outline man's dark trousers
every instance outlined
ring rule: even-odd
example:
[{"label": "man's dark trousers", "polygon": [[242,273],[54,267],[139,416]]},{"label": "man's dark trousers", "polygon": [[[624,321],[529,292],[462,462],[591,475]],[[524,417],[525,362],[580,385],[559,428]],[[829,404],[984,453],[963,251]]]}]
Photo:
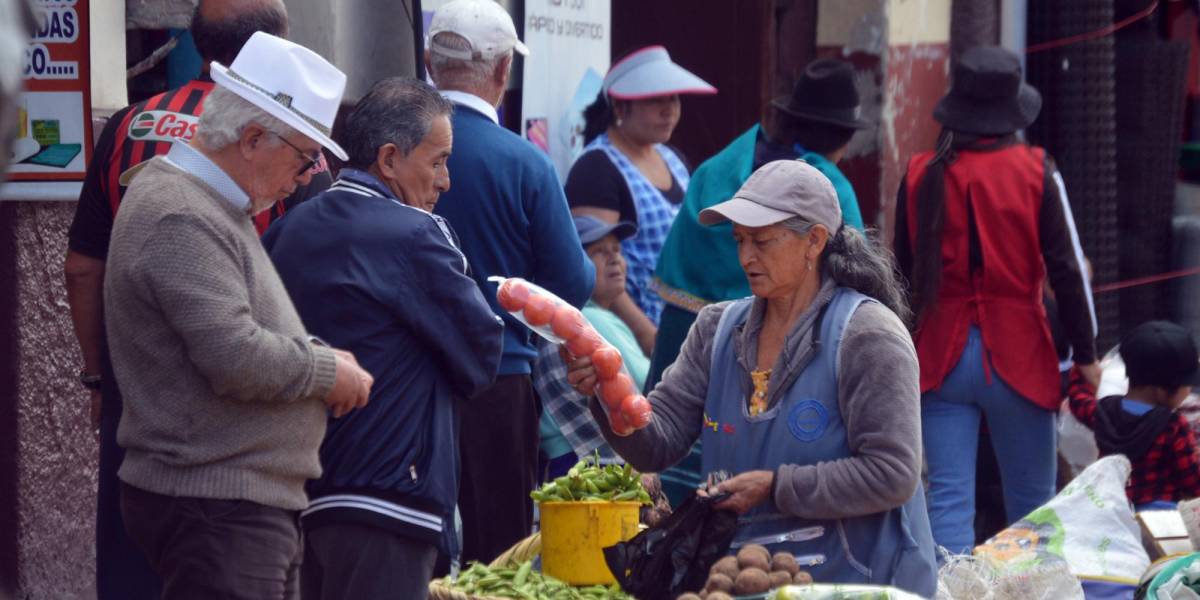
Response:
[{"label": "man's dark trousers", "polygon": [[98,600],[159,600],[161,593],[161,583],[143,554],[128,536],[121,513],[120,502],[121,483],[117,474],[124,456],[124,449],[117,444],[116,436],[122,410],[122,401],[106,352],[103,361],[103,381],[100,430],[97,509],[96,514],[96,583]]},{"label": "man's dark trousers", "polygon": [[121,483],[121,510],[130,536],[146,556],[163,583],[162,599],[167,600],[197,600],[219,598],[226,600],[297,600],[299,596],[299,579],[303,550],[297,512],[246,501],[164,496]]},{"label": "man's dark trousers", "polygon": [[366,525],[337,523],[306,530],[304,568],[301,576],[302,600],[340,600],[385,599],[426,600],[438,552],[435,545],[410,539],[387,530]]},{"label": "man's dark trousers", "polygon": [[463,524],[463,547],[461,565],[476,560],[486,564],[531,533],[533,504],[529,495],[537,483],[536,473],[539,447],[538,404],[529,375],[504,375],[497,378],[496,382],[462,405],[459,441],[462,467],[459,500],[459,509]]}]

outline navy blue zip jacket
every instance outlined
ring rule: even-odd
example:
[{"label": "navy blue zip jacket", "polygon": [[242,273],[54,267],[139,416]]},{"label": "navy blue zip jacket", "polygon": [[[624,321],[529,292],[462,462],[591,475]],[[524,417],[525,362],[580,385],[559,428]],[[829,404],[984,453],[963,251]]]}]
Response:
[{"label": "navy blue zip jacket", "polygon": [[461,238],[463,250],[471,264],[473,275],[494,311],[506,319],[501,375],[529,374],[536,352],[530,330],[501,310],[495,298],[497,284],[486,281],[489,276],[523,277],[540,285],[578,308],[586,304],[595,283],[594,266],[583,251],[560,183],[548,157],[536,147],[469,106],[456,104],[452,120],[454,148],[447,164],[452,181],[450,190],[441,195],[434,212],[446,218]]},{"label": "navy blue zip jacket", "polygon": [[459,467],[456,405],[494,380],[500,362],[503,324],[483,298],[454,239],[453,233],[441,218],[399,203],[387,187],[368,173],[344,168],[332,188],[287,213],[262,239],[308,331],[335,347],[350,351],[375,380],[368,405],[330,422],[320,452],[323,476],[309,483],[310,508],[302,513],[306,529],[338,521],[380,527],[444,548],[458,492]]}]

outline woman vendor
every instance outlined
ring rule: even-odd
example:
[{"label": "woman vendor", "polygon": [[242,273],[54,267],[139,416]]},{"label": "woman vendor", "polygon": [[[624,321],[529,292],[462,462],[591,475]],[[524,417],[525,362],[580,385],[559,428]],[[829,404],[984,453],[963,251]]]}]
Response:
[{"label": "woman vendor", "polygon": [[[741,514],[735,547],[751,542],[821,560],[809,567],[818,582],[887,584],[929,597],[936,591],[936,564],[924,496],[920,491],[921,439],[917,358],[903,320],[908,312],[889,257],[855,229],[844,227],[836,192],[827,177],[802,160],[773,161],[754,173],[732,199],[702,211],[700,218],[707,226],[731,220],[740,262],[753,296],[703,308],[676,361],[649,396],[655,415],[649,426],[624,438],[612,433],[597,401],[590,406],[609,444],[636,469],[656,473],[680,461],[698,438],[703,440],[702,471],[732,473],[717,489],[730,494],[719,506]],[[596,373],[586,358],[572,362],[569,378],[578,391],[592,393]]]}]

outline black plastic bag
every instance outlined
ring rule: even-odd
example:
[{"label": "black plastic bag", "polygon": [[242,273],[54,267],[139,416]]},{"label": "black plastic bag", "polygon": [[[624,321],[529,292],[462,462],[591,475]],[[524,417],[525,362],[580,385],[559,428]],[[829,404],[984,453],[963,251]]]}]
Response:
[{"label": "black plastic bag", "polygon": [[705,497],[692,495],[659,526],[647,529],[628,541],[603,549],[607,565],[624,591],[642,600],[672,599],[683,593],[702,589],[706,583],[709,569],[720,558],[727,554],[737,528],[737,516],[733,511],[713,509],[715,504],[727,498],[728,494]]}]

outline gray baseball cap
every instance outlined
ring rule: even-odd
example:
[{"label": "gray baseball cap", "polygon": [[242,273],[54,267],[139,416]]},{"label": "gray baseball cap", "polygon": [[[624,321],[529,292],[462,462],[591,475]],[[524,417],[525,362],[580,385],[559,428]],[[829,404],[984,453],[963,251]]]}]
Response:
[{"label": "gray baseball cap", "polygon": [[748,227],[766,227],[796,216],[815,224],[823,224],[832,235],[842,225],[842,214],[836,191],[828,178],[804,160],[778,160],[766,164],[753,173],[731,199],[701,211],[699,218],[701,224],[714,225],[729,221]]}]

